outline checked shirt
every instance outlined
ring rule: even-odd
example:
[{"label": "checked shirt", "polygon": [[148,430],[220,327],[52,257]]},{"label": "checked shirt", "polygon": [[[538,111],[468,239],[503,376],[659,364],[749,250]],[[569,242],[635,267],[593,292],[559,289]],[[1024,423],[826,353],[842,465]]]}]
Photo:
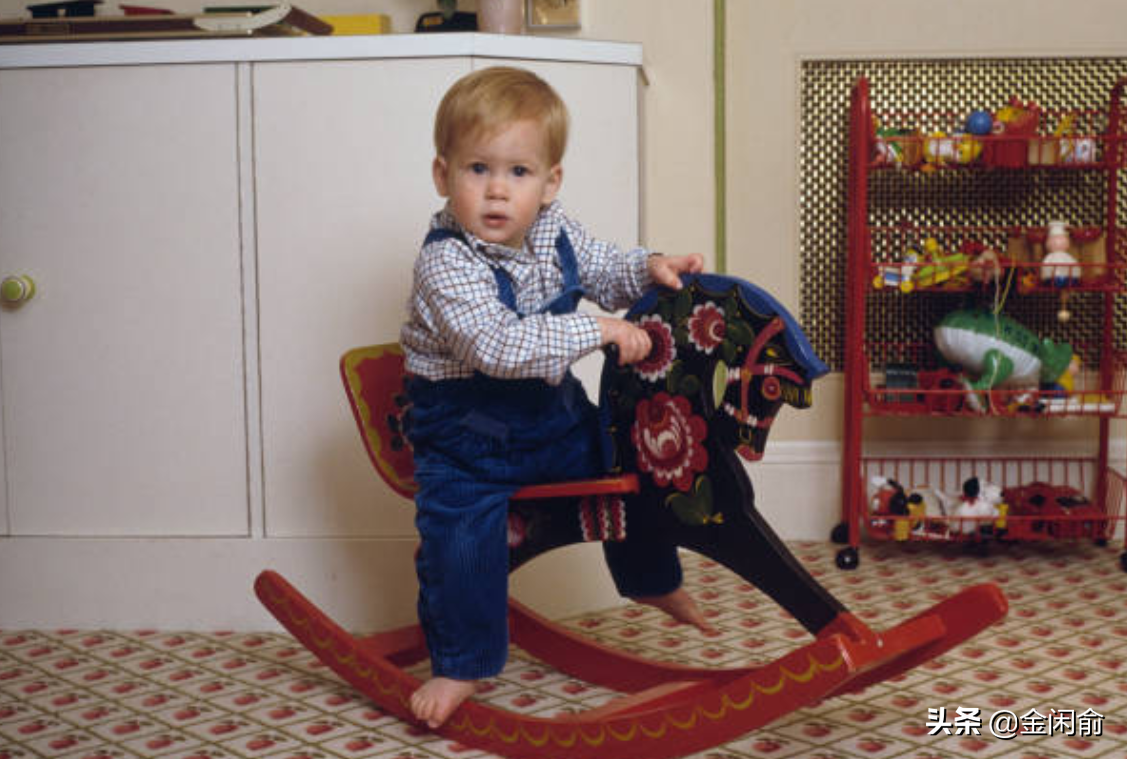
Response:
[{"label": "checked shirt", "polygon": [[[582,312],[556,316],[537,312],[560,293],[564,282],[555,243],[562,228],[575,250],[581,283],[587,297],[609,312],[630,306],[651,283],[646,264],[648,250],[640,248],[625,252],[615,245],[592,237],[581,225],[565,216],[558,200],[539,212],[520,250],[484,242],[463,228],[446,208],[433,216],[430,228],[449,228],[462,234],[466,241],[453,237],[425,244],[415,263],[412,291],[408,301],[408,319],[399,337],[406,354],[406,371],[433,380],[469,377],[476,372],[503,379],[541,378],[553,385],[562,381],[572,363],[601,346],[600,328],[593,316]],[[493,267],[504,269],[512,283],[519,314],[500,301]]]}]

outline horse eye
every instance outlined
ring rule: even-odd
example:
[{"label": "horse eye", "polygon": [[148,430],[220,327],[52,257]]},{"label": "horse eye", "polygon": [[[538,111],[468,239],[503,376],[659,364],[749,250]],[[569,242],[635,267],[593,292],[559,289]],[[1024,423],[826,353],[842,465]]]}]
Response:
[{"label": "horse eye", "polygon": [[764,377],[761,387],[761,393],[767,400],[774,401],[780,399],[782,392],[782,384],[778,378],[773,376]]}]

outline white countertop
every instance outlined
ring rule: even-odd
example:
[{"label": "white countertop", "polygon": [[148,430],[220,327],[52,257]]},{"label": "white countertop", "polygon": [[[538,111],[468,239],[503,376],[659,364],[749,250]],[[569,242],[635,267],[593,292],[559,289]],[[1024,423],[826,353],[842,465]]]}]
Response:
[{"label": "white countertop", "polygon": [[525,35],[504,35],[473,33],[426,33],[364,36],[322,36],[267,38],[114,41],[12,44],[0,45],[0,68],[22,68],[190,63],[445,57],[462,56],[580,62],[642,66],[642,47],[640,43],[610,42]]}]

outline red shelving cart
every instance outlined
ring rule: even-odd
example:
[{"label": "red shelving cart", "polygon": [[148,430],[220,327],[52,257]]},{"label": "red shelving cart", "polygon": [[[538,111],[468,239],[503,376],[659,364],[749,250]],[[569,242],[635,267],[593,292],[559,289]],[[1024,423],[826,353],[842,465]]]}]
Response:
[{"label": "red shelving cart", "polygon": [[[857,567],[862,535],[872,540],[929,541],[1030,541],[1086,538],[1101,542],[1117,537],[1124,519],[1126,461],[1111,461],[1109,433],[1112,419],[1127,419],[1127,352],[1115,337],[1116,303],[1127,291],[1127,230],[1119,228],[1119,177],[1127,168],[1127,114],[1121,101],[1127,79],[1113,86],[1106,107],[1053,112],[1015,102],[993,117],[990,131],[970,133],[967,113],[875,111],[867,79],[854,83],[850,110],[842,490],[843,521],[834,532],[841,569]],[[996,314],[1010,313],[1033,331],[1069,341],[1079,361],[1070,388],[1044,386],[968,390],[960,367],[946,363],[934,346],[933,329],[945,313],[974,301]],[[1032,453],[1016,456],[980,449],[973,455],[880,455],[866,443],[866,428],[877,417],[914,417],[923,425],[938,417],[1008,420],[1090,418],[1094,437],[1084,455],[1042,455],[1035,440]],[[1060,271],[1041,260],[1048,220],[1067,212],[1076,262],[1062,282],[1052,277]],[[972,477],[997,486],[1003,505],[988,516],[956,519],[952,501]],[[1046,420],[1043,434],[1021,425],[1023,435],[1050,436],[1053,422]],[[1127,572],[1127,549],[1119,560]]]}]

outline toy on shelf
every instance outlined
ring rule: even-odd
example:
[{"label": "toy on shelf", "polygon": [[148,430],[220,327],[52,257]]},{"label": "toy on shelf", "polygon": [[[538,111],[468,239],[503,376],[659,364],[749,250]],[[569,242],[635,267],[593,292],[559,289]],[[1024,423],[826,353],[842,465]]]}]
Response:
[{"label": "toy on shelf", "polygon": [[991,482],[982,483],[976,475],[967,479],[963,484],[961,497],[950,511],[952,518],[950,528],[952,533],[991,535],[1000,517],[1004,518],[1006,507],[1003,500],[1001,487]]},{"label": "toy on shelf", "polygon": [[969,266],[969,257],[963,251],[946,252],[942,250],[938,241],[932,236],[924,241],[922,262],[913,274],[913,280],[917,288],[934,288],[947,283],[956,286],[962,283],[961,278],[967,273]]},{"label": "toy on shelf", "polygon": [[[1016,512],[1008,507],[1007,494],[1021,498],[1020,514],[1031,514],[1029,502],[1043,497],[1015,489],[1004,491],[1002,486],[973,475],[964,480],[960,490],[950,492],[924,485],[907,488],[898,481],[885,475],[872,475],[869,483],[871,492],[869,528],[878,536],[898,541],[915,540],[980,540],[1009,538],[1009,515]],[[1076,497],[1083,498],[1077,493],[1067,491]]]},{"label": "toy on shelf", "polygon": [[[898,389],[913,390],[920,387],[919,367],[915,364],[910,362],[891,362],[885,365],[885,388],[889,390]],[[917,394],[913,392],[895,393],[890,392],[887,397],[889,402],[896,403],[912,403],[917,402]]]},{"label": "toy on shelf", "polygon": [[927,412],[935,414],[951,414],[956,413],[962,408],[965,392],[962,388],[961,379],[959,375],[947,368],[941,367],[937,369],[921,373],[921,388],[925,391],[924,404]]},{"label": "toy on shelf", "polygon": [[1011,98],[1010,102],[995,112],[991,138],[986,144],[983,160],[988,165],[1015,168],[1024,167],[1028,161],[1028,144],[1035,134],[1040,121],[1040,109],[1035,103],[1024,104],[1016,98]]},{"label": "toy on shelf", "polygon": [[979,109],[971,112],[965,122],[965,131],[973,135],[980,136],[986,136],[992,134],[994,123],[994,116],[988,111]]},{"label": "toy on shelf", "polygon": [[948,535],[947,517],[953,500],[929,487],[913,488],[910,492],[895,479],[875,474],[869,481],[873,491],[870,501],[871,520],[870,528],[897,541],[905,541],[911,539],[946,539]]},{"label": "toy on shelf", "polygon": [[963,378],[964,385],[969,392],[967,402],[974,410],[981,411],[985,408],[976,393],[1002,387],[1036,390],[1044,383],[1066,382],[1073,368],[1074,354],[1071,344],[1038,337],[1026,327],[1009,317],[979,309],[965,309],[948,313],[934,329],[935,344],[941,356],[949,362],[974,375],[976,379]]},{"label": "toy on shelf", "polygon": [[[906,294],[921,290],[935,290],[948,291],[969,289],[972,285],[981,288],[1007,282],[1006,272],[1015,266],[1009,247],[1000,244],[1003,238],[996,229],[968,228],[960,235],[952,234],[950,230],[936,230],[936,234],[928,234],[929,228],[907,223],[875,228],[881,242],[874,251],[870,271],[872,287],[876,290],[895,290]],[[1022,255],[1023,265],[1030,262]],[[1027,245],[1022,236],[1021,245]]]},{"label": "toy on shelf", "polygon": [[[1041,281],[1055,288],[1062,289],[1079,285],[1081,280],[1081,268],[1076,257],[1070,250],[1072,244],[1068,229],[1063,221],[1054,221],[1049,223],[1044,243],[1045,255],[1041,262]],[[1059,321],[1067,321],[1071,315],[1067,307],[1068,291],[1061,293],[1061,305],[1057,315]]]},{"label": "toy on shelf", "polygon": [[969,261],[967,270],[972,282],[981,285],[987,285],[996,283],[1000,281],[1006,262],[996,249],[980,242],[968,240],[961,245],[960,251],[967,256]]},{"label": "toy on shelf", "polygon": [[1038,266],[1043,240],[1036,237],[1035,230],[1026,231],[1021,228],[1012,228],[1008,234],[1004,258],[1010,265],[1015,273],[1018,291],[1022,293],[1027,293],[1036,289],[1040,281]]},{"label": "toy on shelf", "polygon": [[939,131],[923,139],[924,171],[933,170],[937,167],[952,165],[969,165],[978,160],[983,150],[982,142],[971,135],[957,132],[949,135]]},{"label": "toy on shelf", "polygon": [[1097,141],[1095,137],[1076,134],[1077,113],[1066,113],[1060,119],[1051,136],[1034,138],[1029,141],[1028,154],[1029,165],[1078,165],[1095,163],[1097,159]]},{"label": "toy on shelf", "polygon": [[948,535],[948,501],[935,489],[929,486],[913,486],[907,497],[909,513],[912,518],[912,536],[925,539],[946,539]]},{"label": "toy on shelf", "polygon": [[1112,397],[1102,393],[1076,393],[1078,394],[1056,395],[1045,398],[1042,403],[1044,412],[1050,414],[1072,415],[1077,414],[1115,414],[1118,409],[1118,404]]},{"label": "toy on shelf", "polygon": [[1017,533],[1013,536],[1021,539],[1050,538],[1093,538],[1101,540],[1107,538],[1110,524],[1106,514],[1074,487],[1036,481],[1025,485],[1005,489],[1004,496],[1006,502],[1012,504],[1010,512],[1014,517],[1022,517],[1013,521],[1011,529]]},{"label": "toy on shelf", "polygon": [[1098,158],[1096,138],[1091,136],[1079,136],[1075,137],[1061,137],[1059,150],[1061,163],[1067,165],[1093,164],[1097,162]]},{"label": "toy on shelf", "polygon": [[902,168],[912,168],[918,165],[922,161],[921,138],[917,130],[888,127],[883,127],[874,122],[874,147],[873,162],[879,166],[894,166]]},{"label": "toy on shelf", "polygon": [[880,289],[887,287],[896,289],[906,294],[912,292],[915,288],[914,276],[918,264],[921,258],[919,251],[914,248],[910,248],[905,251],[901,262],[879,265],[877,274],[873,280],[873,288]]},{"label": "toy on shelf", "polygon": [[874,492],[870,498],[870,510],[874,520],[870,524],[874,529],[886,531],[892,529],[899,540],[906,539],[909,531],[909,520],[893,518],[909,516],[908,500],[903,486],[895,480],[875,474],[869,481]]},{"label": "toy on shelf", "polygon": [[1107,259],[1107,236],[1100,227],[1081,227],[1071,230],[1072,239],[1079,246],[1079,255],[1081,266],[1081,278],[1082,284],[1093,285],[1105,282],[1108,274]]},{"label": "toy on shelf", "polygon": [[1049,166],[1059,164],[1061,157],[1061,142],[1060,131],[1051,136],[1037,137],[1031,137],[1028,143],[1028,150],[1027,161],[1030,166]]},{"label": "toy on shelf", "polygon": [[939,415],[956,414],[961,409],[966,391],[963,387],[960,375],[945,366],[932,369],[922,369],[913,361],[892,360],[883,365],[884,382],[875,386],[868,394],[868,401],[871,407],[886,413],[901,414],[916,414],[925,413]]}]

